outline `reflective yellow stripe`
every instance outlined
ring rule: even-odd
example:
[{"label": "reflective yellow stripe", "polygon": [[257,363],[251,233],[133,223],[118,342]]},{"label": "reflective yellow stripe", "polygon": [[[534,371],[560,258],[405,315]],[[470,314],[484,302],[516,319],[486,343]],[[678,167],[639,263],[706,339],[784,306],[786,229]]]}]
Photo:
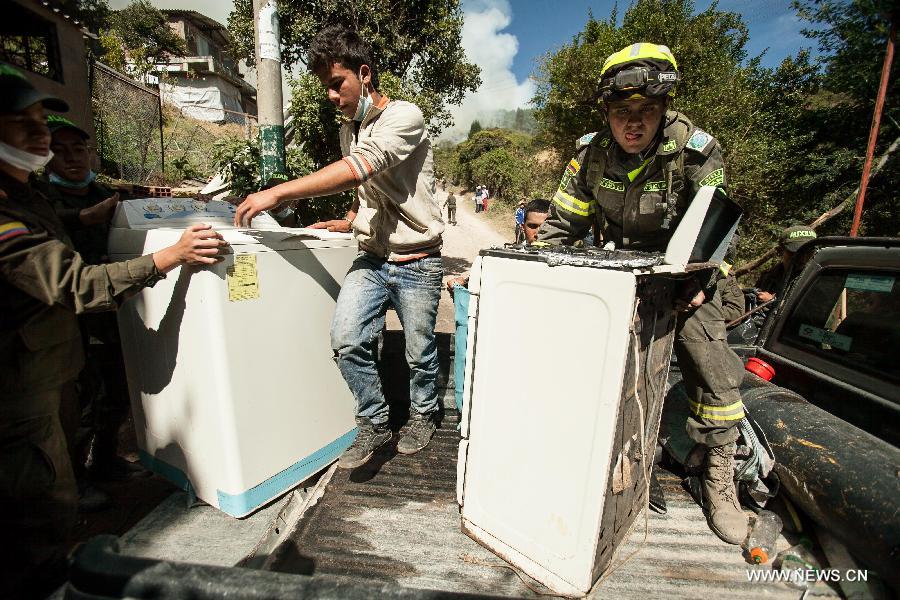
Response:
[{"label": "reflective yellow stripe", "polygon": [[592,203],[582,201],[560,190],[558,190],[554,196],[554,203],[559,207],[569,212],[585,217],[589,216],[594,212]]},{"label": "reflective yellow stripe", "polygon": [[739,401],[730,405],[724,406],[717,406],[700,403],[692,400],[690,401],[692,409],[697,409],[701,408],[707,411],[725,413],[737,410],[743,410],[743,402]]},{"label": "reflective yellow stripe", "polygon": [[722,407],[715,406],[699,403],[694,401],[690,401],[690,406],[692,413],[696,416],[709,419],[726,421],[739,420],[744,417],[743,403],[740,401],[730,405]]},{"label": "reflective yellow stripe", "polygon": [[664,179],[660,181],[650,181],[645,184],[644,189],[645,192],[659,192],[666,191],[667,187],[667,183]]},{"label": "reflective yellow stripe", "polygon": [[633,182],[635,179],[644,169],[649,163],[651,161],[652,157],[645,160],[639,167],[632,171],[627,174],[630,182]]},{"label": "reflective yellow stripe", "polygon": [[720,265],[719,269],[721,273],[727,277],[733,265],[725,261],[723,261]]}]

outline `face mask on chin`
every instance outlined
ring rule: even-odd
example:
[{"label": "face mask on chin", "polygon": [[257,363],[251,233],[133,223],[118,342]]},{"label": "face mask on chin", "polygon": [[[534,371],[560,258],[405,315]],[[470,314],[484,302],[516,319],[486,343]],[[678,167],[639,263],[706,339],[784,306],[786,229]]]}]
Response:
[{"label": "face mask on chin", "polygon": [[65,188],[72,189],[85,189],[96,177],[96,173],[91,170],[83,180],[75,182],[65,179],[54,173],[49,173],[49,182],[54,185]]},{"label": "face mask on chin", "polygon": [[0,142],[0,160],[18,169],[31,173],[43,168],[53,157],[52,151],[49,151],[47,155],[35,155],[16,148],[3,142]]},{"label": "face mask on chin", "polygon": [[367,92],[364,82],[363,84],[361,71],[359,75],[361,82],[361,91],[356,112],[352,120],[361,122],[365,116],[372,104],[371,96]]}]

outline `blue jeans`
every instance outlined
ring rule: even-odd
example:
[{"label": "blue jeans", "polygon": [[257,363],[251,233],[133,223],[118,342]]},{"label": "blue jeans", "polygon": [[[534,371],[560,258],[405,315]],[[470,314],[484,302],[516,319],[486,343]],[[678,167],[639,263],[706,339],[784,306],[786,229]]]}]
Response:
[{"label": "blue jeans", "polygon": [[442,263],[440,257],[428,257],[401,263],[392,263],[369,253],[361,252],[354,261],[341,288],[331,329],[331,339],[338,366],[357,402],[357,418],[366,418],[376,425],[387,424],[388,411],[375,361],[377,339],[384,326],[387,308],[391,305],[395,308],[405,334],[406,359],[410,369],[410,389],[411,409],[423,414],[433,413],[438,407],[436,388],[438,361],[434,330],[442,283]]}]

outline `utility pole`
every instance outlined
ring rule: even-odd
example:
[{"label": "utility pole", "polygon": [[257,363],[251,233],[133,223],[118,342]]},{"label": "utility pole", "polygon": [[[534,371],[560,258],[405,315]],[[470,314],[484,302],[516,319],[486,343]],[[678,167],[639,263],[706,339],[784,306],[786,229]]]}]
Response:
[{"label": "utility pole", "polygon": [[280,34],[278,10],[276,0],[253,0],[257,77],[258,132],[260,148],[260,178],[264,185],[274,174],[285,173],[284,126],[281,69]]}]

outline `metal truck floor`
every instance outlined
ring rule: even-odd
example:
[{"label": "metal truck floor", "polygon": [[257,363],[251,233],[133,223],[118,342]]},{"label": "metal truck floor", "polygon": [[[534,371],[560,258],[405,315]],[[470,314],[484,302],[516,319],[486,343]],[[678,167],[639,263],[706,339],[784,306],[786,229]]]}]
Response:
[{"label": "metal truck floor", "polygon": [[[422,452],[409,456],[395,454],[396,438],[368,464],[354,470],[333,469],[320,482],[323,492],[318,502],[307,509],[285,541],[268,557],[266,568],[283,572],[338,575],[417,588],[529,598],[549,591],[523,574],[521,579],[505,562],[462,533],[455,493],[458,438],[454,414],[437,431],[431,444]],[[680,487],[677,477],[663,472],[662,485],[667,494],[668,515],[649,514],[649,534],[645,543],[643,516],[616,558],[617,563],[640,546],[640,552],[621,565],[592,592],[591,597],[642,598],[707,597],[799,598],[801,593],[782,584],[748,582],[747,572],[756,568],[743,561],[740,548],[723,543],[709,531],[700,510]]]}]

